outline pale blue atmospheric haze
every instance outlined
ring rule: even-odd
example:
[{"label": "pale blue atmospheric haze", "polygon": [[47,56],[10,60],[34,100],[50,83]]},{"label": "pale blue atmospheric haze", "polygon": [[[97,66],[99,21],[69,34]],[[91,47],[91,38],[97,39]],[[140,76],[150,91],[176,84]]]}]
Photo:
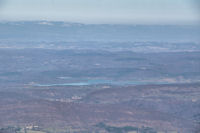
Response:
[{"label": "pale blue atmospheric haze", "polygon": [[0,20],[36,20],[66,21],[72,22],[93,23],[111,23],[144,24],[183,24],[198,23],[199,21],[198,0],[0,0]]}]

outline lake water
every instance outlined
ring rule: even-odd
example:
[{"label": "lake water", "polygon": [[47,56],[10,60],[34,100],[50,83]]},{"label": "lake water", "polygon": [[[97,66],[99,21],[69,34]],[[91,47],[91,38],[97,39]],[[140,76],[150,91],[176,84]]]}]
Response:
[{"label": "lake water", "polygon": [[119,86],[128,85],[138,85],[153,84],[169,84],[166,82],[154,82],[138,81],[121,81],[105,80],[86,80],[88,81],[80,82],[67,83],[57,84],[38,84],[33,86],[45,87],[60,86],[82,86],[97,85],[115,85]]}]

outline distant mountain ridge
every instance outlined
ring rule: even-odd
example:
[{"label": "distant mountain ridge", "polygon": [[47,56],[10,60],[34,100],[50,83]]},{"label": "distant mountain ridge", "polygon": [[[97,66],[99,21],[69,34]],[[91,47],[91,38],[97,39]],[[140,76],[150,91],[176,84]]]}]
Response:
[{"label": "distant mountain ridge", "polygon": [[120,41],[128,41],[132,42],[139,41],[153,41],[176,42],[185,42],[183,41],[192,42],[200,42],[199,35],[200,37],[200,26],[194,25],[186,25],[188,26],[180,25],[123,25],[99,24],[86,24],[76,23],[62,22],[40,21],[27,21],[9,22],[3,21],[5,22],[0,22],[0,40],[10,40],[15,41],[19,40],[30,41],[58,41],[56,40],[63,41]]}]

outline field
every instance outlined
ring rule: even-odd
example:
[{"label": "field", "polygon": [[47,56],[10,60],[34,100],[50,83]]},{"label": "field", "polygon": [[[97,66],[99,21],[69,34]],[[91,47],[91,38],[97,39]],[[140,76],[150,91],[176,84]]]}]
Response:
[{"label": "field", "polygon": [[199,27],[191,26],[166,26],[96,25],[73,24],[69,23],[67,27],[63,26],[66,23],[56,22],[52,22],[52,25],[42,25],[38,22],[20,22],[12,23],[6,22],[0,24],[0,44],[0,133],[199,133],[200,125],[200,58]]}]

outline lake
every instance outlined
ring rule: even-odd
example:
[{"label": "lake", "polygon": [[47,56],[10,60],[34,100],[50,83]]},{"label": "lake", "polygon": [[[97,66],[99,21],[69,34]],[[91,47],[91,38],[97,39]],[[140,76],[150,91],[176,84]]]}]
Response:
[{"label": "lake", "polygon": [[33,86],[44,87],[60,86],[83,86],[98,85],[115,85],[119,86],[130,85],[138,85],[153,84],[168,84],[168,82],[155,82],[139,81],[122,81],[106,80],[86,80],[88,81],[78,82],[67,83],[55,84],[37,84]]}]

